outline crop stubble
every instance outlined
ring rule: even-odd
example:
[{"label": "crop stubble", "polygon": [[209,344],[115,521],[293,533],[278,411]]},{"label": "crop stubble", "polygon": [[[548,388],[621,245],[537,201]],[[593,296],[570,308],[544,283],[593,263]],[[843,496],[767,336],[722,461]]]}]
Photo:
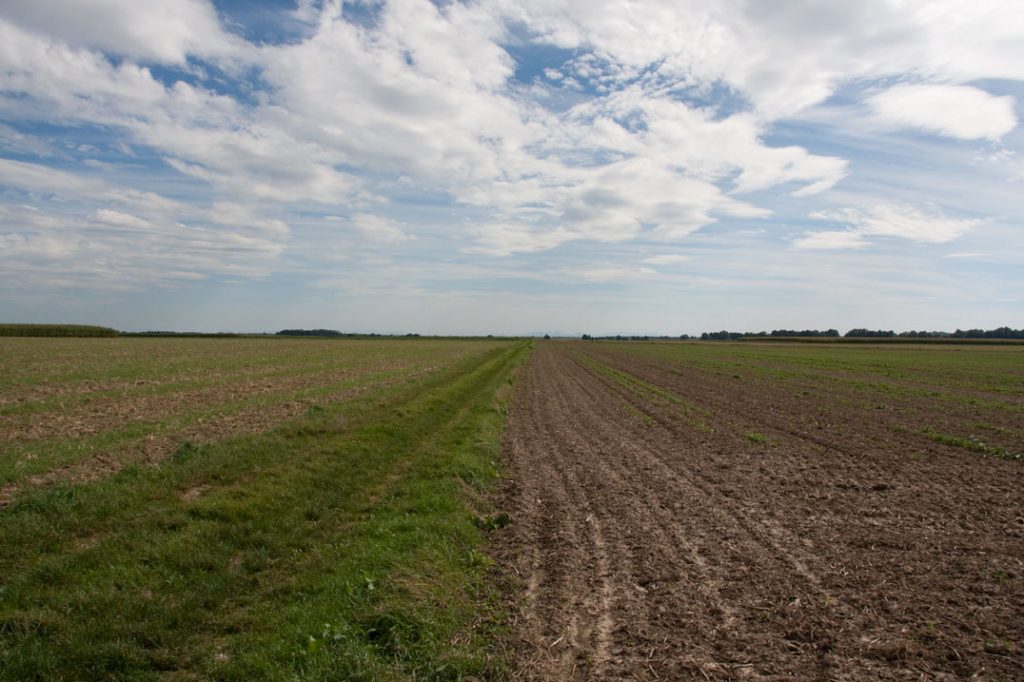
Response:
[{"label": "crop stubble", "polygon": [[67,482],[87,482],[105,478],[132,464],[154,465],[174,453],[184,443],[199,444],[266,430],[319,404],[349,400],[434,371],[468,352],[466,344],[447,342],[383,342],[262,339],[227,340],[187,339],[4,339],[5,358],[0,381],[0,510],[12,502],[23,490]]},{"label": "crop stubble", "polygon": [[[878,395],[831,381],[817,386],[814,397],[794,388],[804,380],[747,381],[621,345],[550,343],[538,345],[518,382],[504,442],[510,472],[503,502],[514,521],[494,545],[521,592],[513,618],[518,674],[528,679],[729,679],[785,677],[843,679],[956,678],[980,674],[1003,680],[1024,678],[1024,517],[1024,465],[936,443],[921,432],[926,424],[961,430],[978,418],[977,405],[895,395],[879,410]],[[1009,449],[1024,447],[1015,396],[1004,409],[985,414]]]}]

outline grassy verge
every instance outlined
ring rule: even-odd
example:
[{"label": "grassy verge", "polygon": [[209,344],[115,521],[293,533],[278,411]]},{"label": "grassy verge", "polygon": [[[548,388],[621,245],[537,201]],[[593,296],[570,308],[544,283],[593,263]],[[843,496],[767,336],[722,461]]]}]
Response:
[{"label": "grassy verge", "polygon": [[60,487],[28,493],[0,514],[0,679],[452,679],[499,676],[502,658],[490,648],[498,637],[497,597],[484,578],[488,561],[480,552],[480,516],[487,513],[482,492],[497,475],[498,444],[504,413],[497,397],[529,350],[527,344],[511,344],[479,354],[426,378],[381,390],[352,403],[322,407],[267,434],[200,447],[188,446],[158,468],[131,468],[94,485]]}]

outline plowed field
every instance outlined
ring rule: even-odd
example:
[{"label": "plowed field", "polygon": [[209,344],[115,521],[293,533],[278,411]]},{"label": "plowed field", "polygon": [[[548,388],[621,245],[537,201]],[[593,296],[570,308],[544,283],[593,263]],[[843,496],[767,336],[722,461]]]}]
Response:
[{"label": "plowed field", "polygon": [[503,503],[514,521],[493,543],[517,589],[512,624],[517,642],[517,676],[530,679],[936,679],[981,676],[991,679],[1024,679],[1024,463],[1016,459],[1024,448],[1024,356],[1019,349],[786,347],[749,345],[550,343],[538,344],[517,383],[504,443],[509,472]]}]

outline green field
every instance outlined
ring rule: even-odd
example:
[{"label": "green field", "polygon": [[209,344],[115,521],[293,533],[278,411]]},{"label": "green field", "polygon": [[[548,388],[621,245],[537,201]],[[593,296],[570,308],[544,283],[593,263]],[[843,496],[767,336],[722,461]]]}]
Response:
[{"label": "green field", "polygon": [[4,339],[0,344],[0,487],[0,679],[447,679],[497,675],[502,664],[494,615],[495,588],[483,579],[489,564],[480,547],[489,509],[483,492],[498,475],[499,440],[508,388],[529,344],[509,341],[246,339]]},{"label": "green field", "polygon": [[709,383],[720,396],[736,390],[774,410],[789,428],[813,418],[810,414],[824,411],[831,423],[845,429],[918,436],[922,439],[1004,459],[1024,459],[1024,346],[976,343],[954,344],[875,344],[716,342],[597,343],[591,347],[612,349],[623,355],[659,361],[661,370]]}]

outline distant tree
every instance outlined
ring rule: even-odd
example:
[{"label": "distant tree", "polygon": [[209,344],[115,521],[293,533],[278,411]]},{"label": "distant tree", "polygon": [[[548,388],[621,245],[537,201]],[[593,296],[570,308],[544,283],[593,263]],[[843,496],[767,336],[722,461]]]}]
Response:
[{"label": "distant tree", "polygon": [[551,338],[550,334],[545,334],[543,338],[546,340],[550,340]]},{"label": "distant tree", "polygon": [[895,332],[891,330],[871,330],[864,328],[856,328],[848,331],[844,336],[850,338],[887,338],[896,336]]},{"label": "distant tree", "polygon": [[285,329],[276,333],[276,335],[289,336],[315,336],[328,337],[340,336],[344,335],[338,330],[326,329]]}]

